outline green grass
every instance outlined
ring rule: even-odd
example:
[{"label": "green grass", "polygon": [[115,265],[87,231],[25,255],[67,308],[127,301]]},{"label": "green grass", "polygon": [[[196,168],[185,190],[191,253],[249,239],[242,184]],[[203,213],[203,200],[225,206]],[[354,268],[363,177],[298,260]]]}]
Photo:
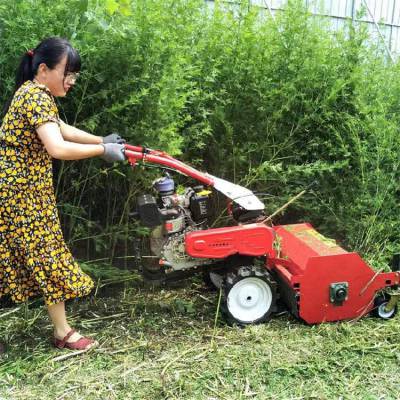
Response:
[{"label": "green grass", "polygon": [[135,281],[97,291],[97,295],[68,305],[71,322],[84,333],[96,337],[100,343],[98,349],[58,361],[57,357],[71,353],[51,348],[50,339],[52,330],[44,308],[40,305],[23,306],[15,312],[6,314],[13,309],[2,309],[0,315],[0,335],[7,341],[8,351],[0,360],[0,399],[85,399],[293,399],[399,399],[399,350],[400,325],[397,317],[387,322],[367,317],[355,323],[341,323],[307,326],[286,314],[276,316],[267,324],[242,328],[228,326],[220,318],[214,330],[214,320],[218,295],[205,289],[198,280],[191,280],[178,288],[168,289],[149,288]]}]

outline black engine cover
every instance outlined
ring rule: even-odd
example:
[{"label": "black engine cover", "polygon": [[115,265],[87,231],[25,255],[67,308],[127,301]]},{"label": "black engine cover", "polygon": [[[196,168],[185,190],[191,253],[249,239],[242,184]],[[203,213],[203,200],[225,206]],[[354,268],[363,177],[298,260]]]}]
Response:
[{"label": "black engine cover", "polygon": [[142,224],[147,227],[155,227],[161,225],[163,221],[162,215],[158,207],[156,199],[152,195],[144,194],[137,197],[137,210]]}]

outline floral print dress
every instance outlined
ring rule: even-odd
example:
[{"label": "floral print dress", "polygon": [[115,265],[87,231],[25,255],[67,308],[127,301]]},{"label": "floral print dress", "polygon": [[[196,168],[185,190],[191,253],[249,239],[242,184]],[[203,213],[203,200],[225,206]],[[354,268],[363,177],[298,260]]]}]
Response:
[{"label": "floral print dress", "polygon": [[52,160],[37,134],[36,129],[46,122],[59,122],[58,111],[53,97],[47,87],[27,80],[16,92],[0,128],[0,297],[7,295],[15,302],[25,302],[28,298],[40,295],[44,297],[45,303],[49,305],[88,294],[94,285],[91,278],[82,272],[66,246],[60,226],[53,187]]}]

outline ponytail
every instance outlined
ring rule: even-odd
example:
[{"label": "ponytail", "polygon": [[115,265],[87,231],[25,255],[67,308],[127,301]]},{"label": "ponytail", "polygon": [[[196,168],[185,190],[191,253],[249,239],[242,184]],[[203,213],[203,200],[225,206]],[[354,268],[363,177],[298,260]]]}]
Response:
[{"label": "ponytail", "polygon": [[33,66],[33,62],[35,55],[34,51],[30,50],[29,49],[22,57],[20,61],[20,63],[16,73],[15,83],[15,87],[14,92],[18,90],[18,89],[22,84],[28,80],[33,80],[34,78]]},{"label": "ponytail", "polygon": [[34,76],[32,67],[34,52],[31,50],[29,50],[21,57],[19,65],[17,69],[15,81],[15,86],[13,94],[6,102],[2,110],[1,116],[3,119],[7,112],[12,102],[13,96],[18,89],[25,81],[29,80],[33,80]]}]

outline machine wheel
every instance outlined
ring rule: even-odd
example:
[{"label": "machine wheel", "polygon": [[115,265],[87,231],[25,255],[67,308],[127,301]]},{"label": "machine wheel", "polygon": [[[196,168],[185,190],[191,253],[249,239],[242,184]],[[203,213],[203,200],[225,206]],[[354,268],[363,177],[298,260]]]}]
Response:
[{"label": "machine wheel", "polygon": [[386,296],[380,295],[375,299],[374,304],[373,314],[377,317],[384,319],[390,319],[394,317],[396,315],[397,311],[397,305],[390,311],[386,311],[385,308],[389,301],[389,300]]},{"label": "machine wheel", "polygon": [[213,290],[215,291],[221,287],[223,280],[223,276],[219,273],[217,273],[212,271],[208,271],[203,273],[203,280],[208,289]]},{"label": "machine wheel", "polygon": [[142,275],[145,282],[155,286],[159,286],[165,283],[166,278],[164,269],[158,264],[158,259],[152,259],[152,260],[142,265]]},{"label": "machine wheel", "polygon": [[224,300],[223,311],[226,315],[229,322],[237,323],[243,325],[254,324],[264,322],[268,319],[271,313],[276,307],[276,283],[272,279],[269,273],[263,267],[249,266],[243,266],[227,274],[223,284],[224,294]]}]

